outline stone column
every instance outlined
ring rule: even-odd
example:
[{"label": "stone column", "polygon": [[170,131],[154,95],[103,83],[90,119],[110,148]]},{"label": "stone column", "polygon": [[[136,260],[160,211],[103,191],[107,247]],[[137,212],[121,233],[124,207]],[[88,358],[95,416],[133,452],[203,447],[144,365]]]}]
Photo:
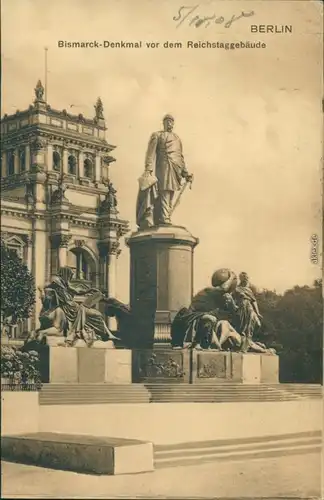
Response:
[{"label": "stone column", "polygon": [[25,147],[25,170],[28,171],[30,170],[31,162],[30,147],[28,143]]},{"label": "stone column", "polygon": [[120,248],[120,244],[117,240],[115,241],[111,241],[109,244],[108,259],[106,271],[107,279],[107,287],[109,296],[116,297],[117,291],[117,259],[121,252]]},{"label": "stone column", "polygon": [[97,154],[95,160],[95,182],[100,182],[101,174],[101,158],[99,154]]},{"label": "stone column", "polygon": [[36,137],[32,142],[30,145],[31,149],[31,157],[32,161],[31,162],[32,170],[36,171],[45,170],[45,149],[47,145],[47,144],[46,140],[40,137]]},{"label": "stone column", "polygon": [[53,169],[53,148],[52,144],[48,144],[47,151],[47,169],[50,173]]},{"label": "stone column", "polygon": [[5,151],[2,153],[1,160],[2,167],[1,172],[1,178],[3,178],[7,177],[7,151]]},{"label": "stone column", "polygon": [[43,210],[46,208],[45,189],[46,174],[44,172],[41,172],[36,174],[34,179],[35,181],[34,187],[35,203],[35,208],[38,210]]},{"label": "stone column", "polygon": [[80,151],[79,154],[79,178],[83,178],[84,176],[84,155],[82,151]]},{"label": "stone column", "polygon": [[[32,274],[33,268],[33,264],[32,260],[33,254],[33,239],[32,234],[31,236],[27,236],[26,241],[27,252],[26,259],[26,263],[29,270]],[[32,330],[33,326],[33,318],[31,317],[32,318],[28,318],[27,322],[28,328],[27,328],[29,332]],[[36,290],[36,295],[38,294],[38,290]]]},{"label": "stone column", "polygon": [[54,258],[52,260],[52,275],[57,272],[59,268],[64,267],[68,265],[68,246],[72,236],[69,234],[65,234],[59,233],[61,234],[56,234],[52,235],[52,254]]},{"label": "stone column", "polygon": [[[117,288],[116,286],[117,282],[117,259],[120,252],[119,246],[120,246],[119,242],[117,240],[109,241],[99,244],[100,254],[101,268],[104,272],[104,279],[102,280],[102,284],[108,296],[109,297],[116,298]],[[116,322],[115,318],[108,318],[108,327],[112,330],[116,330]]]},{"label": "stone column", "polygon": [[68,151],[67,149],[63,149],[63,157],[62,170],[63,174],[67,174],[68,172]]},{"label": "stone column", "polygon": [[[111,243],[109,247],[109,252],[107,256],[106,267],[106,275],[108,295],[110,297],[116,297],[117,289],[117,260],[119,248],[119,244],[117,241]],[[115,318],[109,316],[108,321],[108,326],[110,330],[117,331],[117,323]]]},{"label": "stone column", "polygon": [[32,251],[33,249],[32,244],[33,240],[32,235],[26,238],[27,253],[26,260],[27,265],[29,270],[32,272]]},{"label": "stone column", "polygon": [[19,174],[19,151],[16,147],[13,153],[14,157],[14,175]]},{"label": "stone column", "polygon": [[[45,220],[33,219],[33,232],[32,236],[33,240],[32,257],[32,263],[33,275],[35,279],[36,287],[43,287],[46,283],[46,261],[48,249],[48,238],[46,228]],[[35,314],[33,324],[33,328],[38,328],[39,324],[39,316],[42,305],[38,292],[36,295]]]}]

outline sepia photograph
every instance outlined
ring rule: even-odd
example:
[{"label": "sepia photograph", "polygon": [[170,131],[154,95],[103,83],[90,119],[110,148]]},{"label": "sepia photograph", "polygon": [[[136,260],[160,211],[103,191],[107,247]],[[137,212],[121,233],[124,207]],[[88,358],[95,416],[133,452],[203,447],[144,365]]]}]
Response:
[{"label": "sepia photograph", "polygon": [[246,499],[324,499],[323,468],[323,296],[322,281],[323,217],[322,194],[323,156],[323,0],[310,0],[136,0],[3,0],[1,6],[1,465],[1,498]]}]

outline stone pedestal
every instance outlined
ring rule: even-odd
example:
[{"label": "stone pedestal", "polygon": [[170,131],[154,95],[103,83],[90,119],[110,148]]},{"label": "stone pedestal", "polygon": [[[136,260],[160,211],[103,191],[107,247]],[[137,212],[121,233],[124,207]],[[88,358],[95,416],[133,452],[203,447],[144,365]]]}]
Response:
[{"label": "stone pedestal", "polygon": [[48,367],[48,382],[57,383],[78,383],[78,353],[79,349],[75,348],[71,348],[54,346],[49,346],[47,351]]},{"label": "stone pedestal", "polygon": [[43,382],[48,383],[99,383],[122,384],[130,384],[132,380],[131,355],[131,351],[124,349],[113,349],[101,348],[44,346],[40,352],[41,369]]},{"label": "stone pedestal", "polygon": [[130,248],[131,257],[130,278],[130,303],[137,331],[136,346],[141,347],[151,347],[157,343],[168,343],[170,339],[170,331],[171,323],[175,315],[181,307],[188,307],[191,302],[193,290],[193,257],[194,249],[199,240],[193,236],[184,228],[179,226],[164,225],[133,233],[127,242]]},{"label": "stone pedestal", "polygon": [[279,357],[265,354],[205,351],[182,349],[177,350],[167,347],[155,349],[133,350],[132,370],[133,382],[164,383],[176,382],[181,383],[199,384],[232,383],[244,384],[279,383]]},{"label": "stone pedestal", "polygon": [[78,356],[78,383],[94,383],[129,384],[132,382],[131,377],[131,351],[124,349],[107,349],[85,348],[79,349]]},{"label": "stone pedestal", "polygon": [[279,356],[266,356],[262,355],[261,358],[261,383],[275,384],[279,383]]}]

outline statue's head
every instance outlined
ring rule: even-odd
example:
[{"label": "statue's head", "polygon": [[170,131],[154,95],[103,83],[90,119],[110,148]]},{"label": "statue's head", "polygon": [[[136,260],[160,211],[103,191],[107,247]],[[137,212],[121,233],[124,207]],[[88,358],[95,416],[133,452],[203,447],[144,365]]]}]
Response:
[{"label": "statue's head", "polygon": [[59,305],[59,301],[55,290],[49,287],[44,289],[44,296],[45,294],[43,305],[46,308],[56,307]]},{"label": "statue's head", "polygon": [[170,132],[173,130],[174,123],[174,119],[172,115],[168,114],[164,116],[163,121],[164,130]]},{"label": "statue's head", "polygon": [[247,273],[245,272],[241,272],[239,275],[240,283],[241,285],[246,286],[249,282],[249,278]]}]

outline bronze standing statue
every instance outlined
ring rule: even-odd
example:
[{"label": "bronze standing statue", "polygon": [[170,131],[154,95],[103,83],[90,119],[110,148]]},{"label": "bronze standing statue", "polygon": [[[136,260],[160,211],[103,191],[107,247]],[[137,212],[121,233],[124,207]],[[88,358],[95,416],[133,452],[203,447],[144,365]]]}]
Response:
[{"label": "bronze standing statue", "polygon": [[171,224],[171,216],[173,211],[179,200],[174,200],[176,192],[181,195],[184,186],[192,183],[192,176],[188,172],[184,160],[181,139],[173,132],[174,118],[170,115],[166,115],[163,119],[163,130],[152,134],[149,143],[146,155],[145,164],[145,171],[139,180],[139,191],[137,201],[136,216],[137,224],[141,230],[156,225]]},{"label": "bronze standing statue", "polygon": [[239,316],[239,331],[246,337],[245,349],[248,349],[249,340],[252,339],[254,333],[257,328],[261,327],[261,321],[262,317],[259,311],[257,301],[253,290],[249,282],[249,278],[246,272],[241,272],[239,276],[240,281],[235,291],[234,296],[236,302],[238,306]]}]

